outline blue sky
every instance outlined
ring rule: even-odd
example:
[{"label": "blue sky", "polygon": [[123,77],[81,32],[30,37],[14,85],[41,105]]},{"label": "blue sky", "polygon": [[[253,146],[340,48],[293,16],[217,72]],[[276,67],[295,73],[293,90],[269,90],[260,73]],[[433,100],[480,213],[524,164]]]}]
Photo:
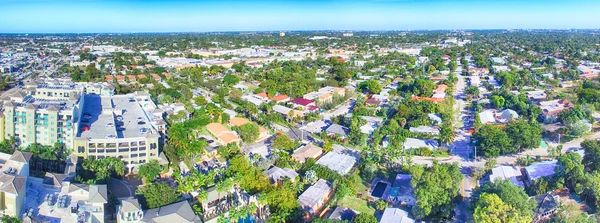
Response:
[{"label": "blue sky", "polygon": [[600,0],[322,0],[263,0],[259,1],[217,0],[192,1],[187,0],[0,0],[0,32],[25,33],[106,32],[195,32],[218,31],[268,31],[291,30],[388,30],[459,29],[549,28],[600,28]]}]

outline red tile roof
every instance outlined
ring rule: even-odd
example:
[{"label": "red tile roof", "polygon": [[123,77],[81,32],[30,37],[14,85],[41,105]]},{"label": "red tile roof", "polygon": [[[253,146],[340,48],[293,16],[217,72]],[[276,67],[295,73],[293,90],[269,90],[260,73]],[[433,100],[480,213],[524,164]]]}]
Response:
[{"label": "red tile roof", "polygon": [[438,98],[422,97],[413,95],[411,98],[411,100],[425,100],[430,101],[435,103],[439,102],[444,101],[444,98]]},{"label": "red tile roof", "polygon": [[314,103],[314,101],[312,100],[307,99],[303,98],[296,98],[292,100],[289,102],[295,104],[299,105],[306,106],[312,103]]},{"label": "red tile roof", "polygon": [[278,95],[274,97],[269,100],[280,102],[278,101],[281,101],[288,100],[290,97],[286,95]]}]

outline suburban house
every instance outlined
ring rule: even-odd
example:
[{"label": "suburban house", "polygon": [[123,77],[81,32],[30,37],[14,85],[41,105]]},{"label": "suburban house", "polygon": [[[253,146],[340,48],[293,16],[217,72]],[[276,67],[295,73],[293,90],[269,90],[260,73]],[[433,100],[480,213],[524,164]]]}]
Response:
[{"label": "suburban house", "polygon": [[408,216],[408,212],[398,208],[391,208],[387,207],[384,211],[379,222],[382,223],[414,223],[415,221],[416,220],[412,219]]},{"label": "suburban house", "polygon": [[557,121],[558,119],[558,114],[564,110],[570,109],[574,107],[574,105],[568,101],[566,100],[554,100],[550,101],[545,101],[539,102],[539,107],[542,111],[541,115],[544,122],[545,123],[553,123]]},{"label": "suburban house", "polygon": [[354,166],[357,162],[357,158],[353,156],[340,153],[333,151],[326,154],[317,160],[316,164],[324,166],[340,174],[340,175],[344,175],[350,172],[350,171]]},{"label": "suburban house", "polygon": [[311,158],[315,159],[319,157],[323,152],[321,147],[316,146],[312,144],[308,144],[302,146],[295,150],[291,156],[292,158],[300,163],[305,163],[306,159]]},{"label": "suburban house", "polygon": [[285,103],[290,101],[291,100],[290,97],[284,94],[280,94],[282,95],[278,95],[270,99],[270,100],[275,102],[278,103]]},{"label": "suburban house", "polygon": [[478,76],[485,75],[489,74],[489,69],[487,68],[469,68],[468,72],[472,75]]},{"label": "suburban house", "polygon": [[259,98],[254,95],[245,95],[241,97],[242,99],[247,101],[253,104],[258,107],[260,107],[262,103],[266,102]]},{"label": "suburban house", "polygon": [[223,145],[228,145],[226,144],[234,143],[238,144],[241,143],[241,139],[239,137],[235,132],[228,129],[226,127],[219,123],[211,123],[206,126],[206,127],[209,132]]},{"label": "suburban house", "polygon": [[268,102],[269,98],[267,94],[267,92],[262,92],[257,94],[251,95],[255,98],[266,102],[267,100]]},{"label": "suburban house", "polygon": [[[278,105],[274,105],[272,109],[273,109],[273,111],[281,114],[286,117],[293,118],[296,117],[303,117],[304,115],[305,114],[301,111],[295,110],[284,106]],[[290,116],[291,114],[291,117]]]},{"label": "suburban house", "polygon": [[530,91],[526,92],[527,97],[530,101],[534,102],[543,101],[547,99],[547,95],[544,90],[538,90],[534,91]]},{"label": "suburban house", "polygon": [[320,211],[330,198],[333,192],[331,183],[323,179],[319,179],[315,184],[311,186],[298,197],[299,202],[302,209],[305,213],[305,218],[309,220],[312,216],[319,215]]},{"label": "suburban house", "polygon": [[152,79],[154,79],[156,81],[161,81],[162,80],[161,76],[157,75],[159,74],[153,73],[151,75]]},{"label": "suburban house", "polygon": [[495,112],[494,110],[486,110],[482,112],[479,113],[479,117],[482,124],[501,124],[506,123],[511,120],[514,119],[518,119],[519,117],[518,113],[515,111],[510,109],[506,109],[499,112]]},{"label": "suburban house", "polygon": [[299,107],[303,110],[315,110],[317,109],[315,101],[303,98],[297,98],[290,101],[288,102],[291,104],[295,107]]},{"label": "suburban house", "polygon": [[247,86],[243,84],[235,84],[237,85],[233,85],[232,88],[240,90],[242,92],[246,92],[248,90],[248,86]]},{"label": "suburban house", "polygon": [[536,163],[529,166],[525,167],[525,175],[527,182],[531,183],[532,182],[543,177],[547,177],[552,176],[555,174],[555,169],[558,165],[557,160],[552,160],[548,161],[545,161]]},{"label": "suburban house", "polygon": [[439,146],[437,140],[429,139],[406,138],[405,142],[403,144],[404,148],[407,150],[418,148],[422,148],[422,147],[431,149],[432,150],[437,149]]},{"label": "suburban house", "polygon": [[382,102],[379,100],[372,98],[365,100],[365,103],[367,106],[378,107],[380,106]]},{"label": "suburban house", "polygon": [[409,130],[410,132],[417,133],[422,133],[430,135],[438,135],[440,134],[440,130],[439,127],[435,126],[420,126],[416,127],[410,127]]},{"label": "suburban house", "polygon": [[288,168],[282,168],[275,166],[274,166],[269,169],[264,171],[264,172],[269,178],[272,184],[277,184],[284,181],[282,180],[285,178],[287,178],[291,180],[291,182],[294,182],[299,175],[297,172],[292,169]]},{"label": "suburban house", "polygon": [[329,219],[339,220],[343,221],[352,222],[352,220],[360,213],[356,211],[349,208],[339,206],[330,214]]},{"label": "suburban house", "polygon": [[436,98],[428,97],[424,97],[413,95],[411,98],[411,100],[426,100],[434,103],[438,103],[444,101],[444,98]]},{"label": "suburban house", "polygon": [[534,198],[537,204],[537,206],[534,211],[534,216],[533,223],[547,222],[550,218],[554,215],[561,205],[574,205],[582,209],[588,208],[586,205],[581,203],[580,199],[571,194],[569,188],[564,188],[551,191],[541,195],[535,196]]},{"label": "suburban house", "polygon": [[328,128],[324,129],[328,136],[332,136],[339,137],[342,139],[346,139],[348,136],[349,132],[350,132],[348,128],[337,124],[333,124],[328,127]]},{"label": "suburban house", "polygon": [[412,177],[410,174],[397,174],[390,191],[388,198],[388,200],[395,204],[402,206],[406,206],[411,207],[416,204],[416,199],[414,193],[414,189],[411,183]]},{"label": "suburban house", "polygon": [[502,166],[496,167],[491,170],[492,173],[489,176],[490,182],[494,182],[498,180],[505,180],[510,179],[513,184],[520,186],[524,186],[522,182],[518,179],[523,175],[518,167],[510,166],[506,166]]}]

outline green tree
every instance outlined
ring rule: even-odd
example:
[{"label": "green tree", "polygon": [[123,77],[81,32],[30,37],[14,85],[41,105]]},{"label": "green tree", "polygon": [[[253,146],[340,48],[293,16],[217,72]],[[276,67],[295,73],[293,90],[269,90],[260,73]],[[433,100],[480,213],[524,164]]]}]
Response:
[{"label": "green tree", "polygon": [[358,87],[364,91],[374,94],[377,94],[381,92],[382,88],[381,84],[376,80],[370,80],[362,82],[361,83]]},{"label": "green tree", "polygon": [[488,157],[496,157],[502,154],[508,153],[517,151],[512,146],[512,142],[508,135],[500,126],[492,125],[484,125],[477,131],[473,135],[473,139],[476,140],[477,152],[478,154],[482,154]]},{"label": "green tree", "polygon": [[331,152],[333,150],[333,146],[331,142],[327,140],[327,141],[324,142],[323,147],[323,152],[326,153]]},{"label": "green tree", "polygon": [[584,165],[592,171],[600,171],[600,145],[598,140],[585,140],[585,141],[581,143],[581,146],[585,151],[584,155],[583,160]]},{"label": "green tree", "polygon": [[158,160],[154,159],[153,159],[148,162],[140,166],[138,172],[136,176],[138,179],[142,180],[146,183],[149,183],[155,181],[156,177],[160,175],[160,174],[163,170],[163,168],[160,164]]},{"label": "green tree", "polygon": [[476,223],[528,223],[532,221],[532,217],[528,216],[523,216],[511,206],[506,204],[495,194],[482,193],[476,205],[474,212],[474,219]]},{"label": "green tree", "polygon": [[541,129],[540,125],[536,122],[532,121],[532,122],[522,119],[518,120],[512,121],[507,124],[504,130],[508,136],[511,140],[514,147],[520,150],[536,148],[540,146],[541,140]]},{"label": "green tree", "polygon": [[438,221],[451,215],[455,206],[453,200],[458,195],[460,183],[462,182],[463,176],[460,172],[458,164],[441,164],[434,162],[432,166],[425,168],[418,166],[410,170],[412,177],[412,184],[415,189],[416,203],[417,203],[414,209],[416,218],[425,218],[434,221]]},{"label": "green tree", "polygon": [[246,123],[246,124],[239,126],[234,126],[233,129],[235,131],[239,134],[242,140],[247,143],[252,143],[256,141],[258,139],[259,135],[259,127],[257,124],[253,123]]},{"label": "green tree", "polygon": [[386,207],[387,209],[388,204],[383,200],[379,200],[375,203],[377,204],[375,205],[377,210],[381,211],[385,210]]},{"label": "green tree", "polygon": [[520,216],[531,218],[533,218],[534,208],[538,205],[534,200],[530,199],[523,188],[512,184],[510,180],[505,180],[501,181],[499,180],[492,183],[486,183],[481,187],[474,191],[472,196],[473,200],[473,204],[478,205],[480,197],[484,194],[495,194],[501,199],[503,203],[513,208],[518,212]]},{"label": "green tree", "polygon": [[504,108],[505,100],[505,98],[501,96],[495,95],[490,98],[490,103],[496,108]]},{"label": "green tree", "polygon": [[377,219],[373,215],[366,213],[361,213],[355,217],[353,221],[353,223],[378,223]]},{"label": "green tree", "polygon": [[22,222],[20,218],[15,216],[4,215],[0,218],[0,222],[5,223],[20,223]]},{"label": "green tree", "polygon": [[286,134],[279,134],[275,139],[273,143],[273,147],[274,149],[278,149],[286,151],[291,151],[295,149],[296,147],[296,143],[289,138]]},{"label": "green tree", "polygon": [[428,73],[432,73],[436,71],[436,67],[432,65],[429,65],[427,71]]},{"label": "green tree", "polygon": [[237,76],[232,74],[227,74],[223,77],[223,81],[226,85],[231,86],[237,84],[240,80],[241,79]]},{"label": "green tree", "polygon": [[138,187],[135,193],[142,197],[142,203],[148,208],[155,208],[167,205],[175,202],[179,199],[180,195],[177,193],[176,189],[172,187],[166,183],[156,183],[154,184],[150,184],[142,187]]},{"label": "green tree", "polygon": [[597,223],[599,219],[595,216],[586,214],[587,213],[582,212],[579,206],[572,204],[561,204],[555,213],[549,221],[551,223]]}]

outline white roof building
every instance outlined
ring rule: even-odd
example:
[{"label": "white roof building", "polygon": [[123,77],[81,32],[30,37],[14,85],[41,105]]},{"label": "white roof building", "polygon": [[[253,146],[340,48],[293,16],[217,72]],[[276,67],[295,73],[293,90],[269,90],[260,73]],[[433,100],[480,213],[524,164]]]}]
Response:
[{"label": "white roof building", "polygon": [[497,180],[504,180],[518,177],[522,176],[522,174],[518,167],[511,166],[500,166],[492,169],[492,172],[489,177],[491,182],[495,182]]}]

